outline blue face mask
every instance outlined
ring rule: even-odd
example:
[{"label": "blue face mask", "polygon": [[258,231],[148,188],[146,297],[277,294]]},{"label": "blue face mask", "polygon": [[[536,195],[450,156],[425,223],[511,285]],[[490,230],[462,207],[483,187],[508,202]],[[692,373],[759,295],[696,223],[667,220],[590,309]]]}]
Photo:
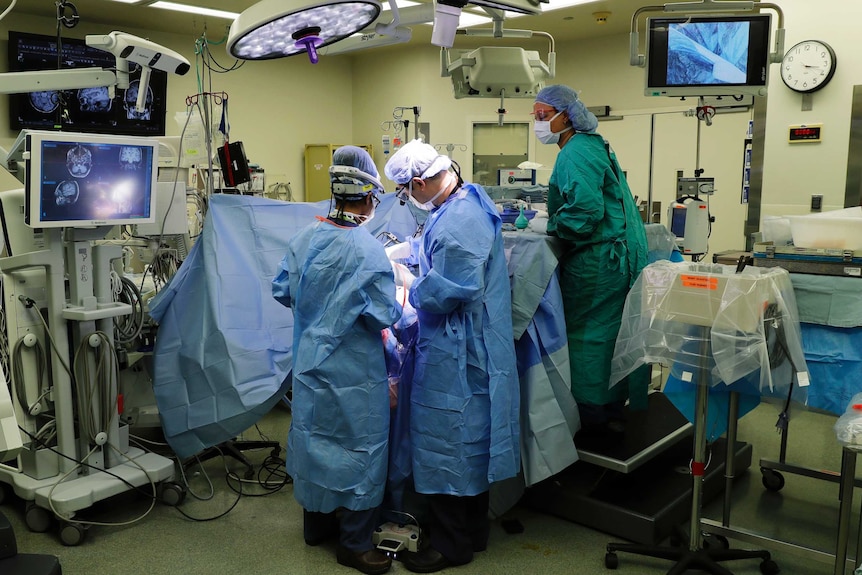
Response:
[{"label": "blue face mask", "polygon": [[573,128],[570,126],[560,132],[553,132],[551,128],[551,122],[559,116],[563,112],[559,112],[547,121],[535,121],[534,126],[534,133],[541,143],[546,144],[554,144],[558,143],[561,134],[567,132]]}]

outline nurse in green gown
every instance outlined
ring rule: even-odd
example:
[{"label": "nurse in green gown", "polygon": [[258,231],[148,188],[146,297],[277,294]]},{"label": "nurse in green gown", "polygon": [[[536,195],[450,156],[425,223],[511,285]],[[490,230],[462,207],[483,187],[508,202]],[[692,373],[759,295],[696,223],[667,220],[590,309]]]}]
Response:
[{"label": "nurse in green gown", "polygon": [[572,392],[578,404],[583,435],[624,432],[623,407],[629,396],[633,406],[645,406],[648,371],[642,368],[614,387],[609,388],[610,366],[626,296],[641,270],[647,263],[647,243],[643,224],[630,190],[614,153],[602,136],[596,133],[597,119],[583,104],[574,90],[561,84],[544,87],[537,95],[533,110],[535,135],[543,144],[556,144],[560,149],[550,178],[547,204],[549,216],[547,233],[559,238],[565,247],[560,263],[560,280],[563,298],[572,376]]}]

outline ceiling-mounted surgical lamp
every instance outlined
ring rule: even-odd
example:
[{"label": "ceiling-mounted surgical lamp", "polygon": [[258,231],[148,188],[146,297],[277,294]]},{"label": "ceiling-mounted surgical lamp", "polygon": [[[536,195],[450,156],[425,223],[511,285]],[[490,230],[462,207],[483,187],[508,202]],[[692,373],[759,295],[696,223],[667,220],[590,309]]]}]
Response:
[{"label": "ceiling-mounted surgical lamp", "polygon": [[230,27],[226,49],[235,58],[246,60],[257,60],[279,58],[306,52],[312,64],[318,62],[317,49],[341,40],[370,25],[380,15],[381,5],[377,0],[319,0],[308,3],[286,0],[262,0],[241,13]]}]

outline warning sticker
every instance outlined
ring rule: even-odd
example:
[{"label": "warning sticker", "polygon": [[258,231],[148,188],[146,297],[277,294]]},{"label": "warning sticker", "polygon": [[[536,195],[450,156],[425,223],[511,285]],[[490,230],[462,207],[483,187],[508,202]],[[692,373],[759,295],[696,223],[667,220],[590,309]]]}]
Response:
[{"label": "warning sticker", "polygon": [[680,279],[683,287],[716,290],[718,287],[718,278],[714,277],[691,275],[681,275]]}]

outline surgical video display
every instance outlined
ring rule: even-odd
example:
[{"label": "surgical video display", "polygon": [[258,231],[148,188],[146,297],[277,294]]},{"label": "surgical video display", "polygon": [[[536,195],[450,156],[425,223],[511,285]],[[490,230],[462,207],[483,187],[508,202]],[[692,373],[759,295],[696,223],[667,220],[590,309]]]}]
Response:
[{"label": "surgical video display", "polygon": [[119,144],[43,141],[41,145],[40,182],[40,222],[107,222],[150,217],[152,178],[153,148],[148,146],[138,146]]},{"label": "surgical video display", "polygon": [[704,22],[670,23],[668,34],[667,85],[746,84],[748,72],[750,23],[745,21],[737,22]]}]

